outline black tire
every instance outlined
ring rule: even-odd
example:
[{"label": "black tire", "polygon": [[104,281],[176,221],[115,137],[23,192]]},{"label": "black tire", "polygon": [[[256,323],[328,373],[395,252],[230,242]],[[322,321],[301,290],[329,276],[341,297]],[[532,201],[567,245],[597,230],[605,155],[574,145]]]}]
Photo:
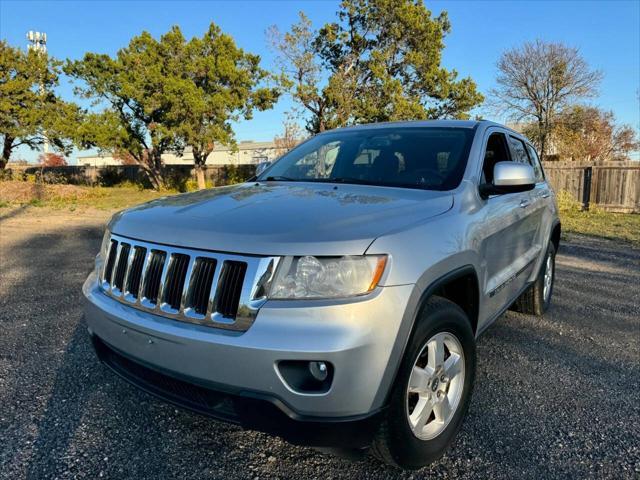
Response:
[{"label": "black tire", "polygon": [[[539,316],[543,315],[550,307],[553,291],[553,287],[555,279],[555,255],[556,253],[554,244],[550,240],[546,254],[535,281],[516,301],[511,308],[516,311],[527,314]],[[547,266],[547,260],[550,256],[551,266],[552,264],[552,272],[551,284],[547,298],[544,298],[544,288],[545,274]]]},{"label": "black tire", "polygon": [[[432,297],[426,303],[420,315],[404,356],[391,393],[389,404],[379,430],[372,444],[371,453],[380,460],[390,465],[406,469],[417,469],[429,464],[441,457],[452,443],[462,423],[470,402],[476,367],[476,355],[475,338],[468,317],[462,309],[452,302],[440,297]],[[408,383],[416,359],[429,339],[441,331],[454,335],[461,344],[464,354],[465,373],[461,397],[454,415],[444,430],[431,440],[423,440],[414,435],[407,417]]]}]

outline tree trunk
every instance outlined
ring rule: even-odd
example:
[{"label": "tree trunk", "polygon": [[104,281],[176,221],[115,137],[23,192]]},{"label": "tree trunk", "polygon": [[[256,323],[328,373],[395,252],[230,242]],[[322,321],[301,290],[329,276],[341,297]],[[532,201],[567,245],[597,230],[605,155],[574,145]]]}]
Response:
[{"label": "tree trunk", "polygon": [[206,184],[205,171],[204,167],[206,163],[206,159],[211,152],[211,150],[206,149],[202,150],[199,148],[193,148],[192,152],[194,159],[194,166],[198,188],[200,191],[207,188]]},{"label": "tree trunk", "polygon": [[200,162],[196,161],[195,164],[195,170],[198,187],[199,191],[200,190],[206,189],[206,183],[205,174],[203,166]]},{"label": "tree trunk", "polygon": [[14,138],[13,138],[5,134],[4,138],[4,142],[3,146],[2,155],[0,158],[0,170],[4,169],[10,158],[12,151]]},{"label": "tree trunk", "polygon": [[151,183],[154,190],[160,190],[163,185],[162,168],[161,153],[156,150],[157,149],[152,149],[148,155],[149,160],[146,171],[149,179]]},{"label": "tree trunk", "polygon": [[548,131],[548,125],[541,119],[538,123],[538,137],[540,146],[539,153],[540,161],[544,161],[546,154],[546,147]]}]

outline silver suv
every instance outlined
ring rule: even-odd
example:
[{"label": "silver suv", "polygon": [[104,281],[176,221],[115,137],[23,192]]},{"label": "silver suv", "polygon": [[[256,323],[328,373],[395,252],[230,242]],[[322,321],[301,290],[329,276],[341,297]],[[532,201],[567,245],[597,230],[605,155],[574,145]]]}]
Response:
[{"label": "silver suv", "polygon": [[555,201],[533,146],[521,134],[487,121],[422,121],[367,125],[325,132],[302,143],[247,183],[160,199],[116,214],[110,222],[94,269],[84,285],[88,328],[99,358],[118,374],[139,387],[170,402],[213,417],[284,437],[295,444],[369,450],[381,459],[404,468],[418,468],[438,458],[453,441],[469,405],[476,366],[475,338],[509,307],[540,316],[549,306],[554,282],[554,258],[561,234]]}]

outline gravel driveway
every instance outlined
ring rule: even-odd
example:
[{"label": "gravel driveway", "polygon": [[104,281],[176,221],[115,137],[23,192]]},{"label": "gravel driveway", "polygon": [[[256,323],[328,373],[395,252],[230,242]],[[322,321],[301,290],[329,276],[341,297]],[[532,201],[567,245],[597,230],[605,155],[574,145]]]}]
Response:
[{"label": "gravel driveway", "polygon": [[89,342],[81,311],[81,288],[100,243],[105,214],[58,213],[36,208],[0,212],[0,478],[225,478],[368,478],[640,478],[640,250],[614,242],[583,237],[564,242],[559,253],[554,305],[543,319],[512,313],[504,314],[479,340],[477,381],[469,415],[453,448],[439,463],[417,472],[399,472],[371,460],[353,462],[292,445],[263,434],[249,432],[175,409],[127,385],[98,363]]}]

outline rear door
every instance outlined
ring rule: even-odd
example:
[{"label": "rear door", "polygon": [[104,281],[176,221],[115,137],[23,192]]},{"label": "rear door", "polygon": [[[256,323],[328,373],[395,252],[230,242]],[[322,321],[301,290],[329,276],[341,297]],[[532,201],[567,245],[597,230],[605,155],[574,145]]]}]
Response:
[{"label": "rear door", "polygon": [[553,192],[545,177],[539,158],[533,146],[526,142],[527,155],[536,175],[536,184],[535,189],[531,192],[532,206],[539,218],[539,225],[538,236],[536,240],[544,249],[550,238],[554,220],[556,216],[555,210],[556,210],[554,199]]}]

